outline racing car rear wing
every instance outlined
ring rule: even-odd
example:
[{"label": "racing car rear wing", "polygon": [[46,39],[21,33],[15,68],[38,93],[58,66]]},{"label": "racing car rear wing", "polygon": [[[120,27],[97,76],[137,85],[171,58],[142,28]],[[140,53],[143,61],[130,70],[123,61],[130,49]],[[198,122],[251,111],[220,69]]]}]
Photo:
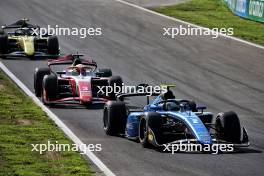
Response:
[{"label": "racing car rear wing", "polygon": [[[48,60],[48,66],[55,65],[68,65],[75,64],[76,66],[76,63],[86,65],[90,65],[96,67],[97,67],[97,63],[94,60],[90,59],[82,59],[78,57],[76,58],[74,57],[76,56],[71,54],[63,57],[61,57],[60,58],[53,60]],[[78,56],[80,56],[79,54]]]},{"label": "racing car rear wing", "polygon": [[27,23],[29,20],[25,18],[20,20],[19,20],[16,22],[12,24],[8,25],[6,25],[2,26],[2,29],[8,29],[23,28],[33,28],[37,29],[35,28],[41,28],[37,25],[35,25]]}]

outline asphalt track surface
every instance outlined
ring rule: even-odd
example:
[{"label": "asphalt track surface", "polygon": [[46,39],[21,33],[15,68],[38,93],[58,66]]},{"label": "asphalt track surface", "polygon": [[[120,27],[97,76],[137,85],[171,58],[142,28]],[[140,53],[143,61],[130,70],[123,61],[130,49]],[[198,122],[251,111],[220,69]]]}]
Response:
[{"label": "asphalt track surface", "polygon": [[[208,105],[209,110],[215,112],[234,110],[239,114],[242,124],[246,126],[252,144],[249,149],[235,153],[215,155],[207,154],[191,154],[181,153],[173,154],[159,152],[151,149],[144,149],[138,143],[117,137],[110,137],[105,135],[102,126],[102,110],[95,107],[88,109],[81,107],[60,107],[51,109],[84,143],[102,143],[102,151],[95,153],[116,175],[143,175],[147,176],[158,175],[247,175],[263,175],[263,169],[264,157],[263,153],[264,143],[263,119],[264,109],[264,69],[263,50],[232,40],[224,38],[213,39],[209,37],[183,36],[172,39],[162,36],[162,27],[177,27],[180,23],[140,10],[112,0],[48,0],[44,1],[38,0],[5,0],[0,2],[0,24],[10,23],[23,17],[27,17],[41,26],[52,25],[58,25],[62,27],[102,27],[104,35],[84,39],[74,36],[64,36],[59,38],[62,52],[67,53],[79,51],[90,56],[96,60],[101,67],[111,67],[115,75],[121,75],[126,84],[133,85],[140,83],[148,83],[154,85],[158,85],[162,83],[175,83],[177,87],[175,93],[177,97],[193,99],[200,103]],[[45,66],[45,61],[33,61],[26,59],[18,59],[16,60],[3,60],[4,64],[27,86],[33,91],[33,73],[35,67]]]}]

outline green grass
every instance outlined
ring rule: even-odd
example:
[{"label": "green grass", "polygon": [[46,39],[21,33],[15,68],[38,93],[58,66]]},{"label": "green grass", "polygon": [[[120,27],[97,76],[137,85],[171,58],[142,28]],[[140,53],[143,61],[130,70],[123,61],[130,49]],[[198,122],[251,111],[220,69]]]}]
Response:
[{"label": "green grass", "polygon": [[0,175],[3,176],[15,175],[17,176],[24,175],[28,176],[47,175],[94,175],[84,158],[79,153],[70,151],[62,152],[44,152],[42,155],[35,151],[30,151],[34,148],[30,144],[44,143],[45,145],[49,139],[54,145],[55,141],[64,144],[72,144],[71,142],[56,125],[47,116],[41,109],[32,102],[30,98],[23,94],[21,90],[17,87],[0,71]]},{"label": "green grass", "polygon": [[213,28],[234,28],[234,36],[253,42],[264,45],[264,24],[244,19],[234,15],[226,6],[221,0],[191,0],[191,1],[173,6],[164,7],[160,7],[152,9],[160,13],[186,21],[206,27]]}]

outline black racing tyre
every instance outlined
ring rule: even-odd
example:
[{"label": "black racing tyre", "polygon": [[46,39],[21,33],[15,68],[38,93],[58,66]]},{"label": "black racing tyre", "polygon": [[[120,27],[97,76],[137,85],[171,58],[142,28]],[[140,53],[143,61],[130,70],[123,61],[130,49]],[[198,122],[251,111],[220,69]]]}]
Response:
[{"label": "black racing tyre", "polygon": [[56,75],[52,74],[50,75],[45,75],[43,81],[43,88],[45,92],[46,98],[50,101],[55,100],[57,96],[58,92],[58,80]]},{"label": "black racing tyre", "polygon": [[110,92],[108,96],[110,100],[116,100],[116,93],[120,93],[119,92],[115,92],[114,89],[114,87],[118,87],[120,88],[120,92],[121,91],[123,83],[122,78],[119,76],[112,76],[108,81],[108,86],[112,87],[112,92]]},{"label": "black racing tyre", "polygon": [[58,55],[59,53],[59,42],[57,36],[52,36],[48,38],[47,46],[47,50],[48,54],[53,55]]},{"label": "black racing tyre", "polygon": [[103,77],[111,77],[112,76],[112,72],[111,69],[107,68],[101,68],[97,70],[100,72],[100,76]]},{"label": "black racing tyre", "polygon": [[36,68],[34,74],[34,85],[35,95],[38,97],[42,96],[41,95],[42,90],[43,86],[42,87],[43,83],[43,79],[45,75],[49,75],[50,73],[50,69],[48,68]]},{"label": "black racing tyre", "polygon": [[148,140],[148,128],[147,121],[147,117],[143,116],[144,117],[141,117],[139,124],[138,130],[139,130],[138,134],[139,138],[139,141],[144,148],[148,148],[150,145],[149,141]]},{"label": "black racing tyre", "polygon": [[141,144],[144,148],[150,147],[149,136],[149,132],[151,129],[154,134],[154,136],[152,136],[153,139],[151,139],[152,141],[155,136],[155,139],[158,144],[162,144],[162,120],[161,115],[155,112],[148,112],[147,114],[140,119],[139,126],[139,140]]},{"label": "black racing tyre", "polygon": [[8,50],[8,36],[5,34],[1,35],[0,36],[0,54],[6,54]]},{"label": "black racing tyre", "polygon": [[126,124],[127,119],[126,106],[124,102],[110,101],[108,101],[105,106],[104,108],[103,121],[104,126],[104,130],[107,135],[113,135],[124,134],[125,130]]},{"label": "black racing tyre", "polygon": [[240,143],[241,133],[241,128],[239,119],[236,113],[232,111],[228,111],[230,112],[220,113],[217,115],[215,124],[216,130],[216,136],[218,139],[233,143]]}]

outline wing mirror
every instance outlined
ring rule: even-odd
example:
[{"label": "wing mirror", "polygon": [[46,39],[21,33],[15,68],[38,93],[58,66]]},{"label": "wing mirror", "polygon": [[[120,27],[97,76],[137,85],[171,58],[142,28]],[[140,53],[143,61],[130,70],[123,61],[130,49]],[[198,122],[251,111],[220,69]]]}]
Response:
[{"label": "wing mirror", "polygon": [[207,107],[204,105],[197,105],[196,109],[199,111],[200,109],[202,113],[203,113],[203,112]]}]

